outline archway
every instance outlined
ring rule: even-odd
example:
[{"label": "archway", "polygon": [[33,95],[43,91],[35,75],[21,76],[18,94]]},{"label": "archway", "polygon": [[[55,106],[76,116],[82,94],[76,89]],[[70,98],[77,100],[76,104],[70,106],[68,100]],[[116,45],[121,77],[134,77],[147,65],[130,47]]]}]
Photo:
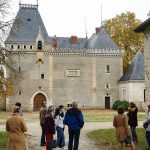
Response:
[{"label": "archway", "polygon": [[35,111],[39,111],[42,105],[42,102],[45,101],[46,101],[46,97],[41,93],[38,93],[34,98],[33,110]]}]

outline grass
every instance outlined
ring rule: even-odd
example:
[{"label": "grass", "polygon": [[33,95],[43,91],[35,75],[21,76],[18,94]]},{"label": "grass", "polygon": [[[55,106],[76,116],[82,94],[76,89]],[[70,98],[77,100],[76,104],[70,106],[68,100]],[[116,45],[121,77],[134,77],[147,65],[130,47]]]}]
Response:
[{"label": "grass", "polygon": [[[113,121],[114,115],[118,114],[117,113],[116,111],[112,110],[89,110],[91,111],[87,110],[83,110],[83,114],[84,116],[85,122],[109,122],[107,121],[111,122]],[[146,114],[141,112],[139,112],[138,115],[138,121],[144,121],[146,116]],[[126,115],[126,112],[125,113]]]},{"label": "grass", "polygon": [[6,132],[0,132],[0,150],[6,150],[7,144],[7,142],[8,136]]},{"label": "grass", "polygon": [[[104,150],[108,149],[106,150],[115,150],[119,149],[117,147],[117,142],[116,137],[115,128],[111,128],[113,129],[101,129],[92,131],[88,133],[87,134],[88,137],[95,141],[95,144],[99,147],[103,148]],[[137,134],[139,138],[139,143],[135,144],[136,148],[136,150],[146,150],[147,146],[145,135],[145,129],[141,128],[137,128],[136,131],[137,129]],[[131,149],[124,146],[124,150],[126,150]]]},{"label": "grass", "polygon": [[[113,118],[116,113],[117,115],[117,112],[113,110],[82,110],[84,116],[85,122],[106,122],[110,121],[109,122],[113,121]],[[38,121],[39,119],[39,113],[37,112],[31,112],[33,113],[29,112],[31,113],[24,113],[24,117],[26,122],[31,122]],[[12,113],[10,112],[0,112],[0,124],[5,124],[7,119]],[[138,115],[138,120],[140,121],[144,121],[145,119],[145,115],[146,117],[145,113],[143,113],[139,112]]]}]

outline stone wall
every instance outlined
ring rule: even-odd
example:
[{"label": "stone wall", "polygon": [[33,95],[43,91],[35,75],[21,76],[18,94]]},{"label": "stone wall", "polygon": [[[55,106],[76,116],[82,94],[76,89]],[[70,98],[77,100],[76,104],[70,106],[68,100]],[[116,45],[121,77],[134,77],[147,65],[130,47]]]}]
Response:
[{"label": "stone wall", "polygon": [[144,33],[145,37],[144,42],[144,50],[145,64],[145,77],[146,91],[146,101],[149,105],[150,103],[150,26],[149,26],[145,29]]}]

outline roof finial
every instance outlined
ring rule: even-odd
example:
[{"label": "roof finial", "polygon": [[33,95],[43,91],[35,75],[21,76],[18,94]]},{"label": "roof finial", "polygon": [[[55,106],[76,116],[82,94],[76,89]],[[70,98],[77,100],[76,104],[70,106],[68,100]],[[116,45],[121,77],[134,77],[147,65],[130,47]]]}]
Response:
[{"label": "roof finial", "polygon": [[101,28],[103,24],[102,17],[103,13],[102,15],[102,2],[101,5]]},{"label": "roof finial", "polygon": [[37,1],[37,7],[38,5],[38,0]]},{"label": "roof finial", "polygon": [[84,16],[85,28],[86,34],[85,32],[86,36],[86,40],[88,38],[87,33],[86,22],[86,18]]}]

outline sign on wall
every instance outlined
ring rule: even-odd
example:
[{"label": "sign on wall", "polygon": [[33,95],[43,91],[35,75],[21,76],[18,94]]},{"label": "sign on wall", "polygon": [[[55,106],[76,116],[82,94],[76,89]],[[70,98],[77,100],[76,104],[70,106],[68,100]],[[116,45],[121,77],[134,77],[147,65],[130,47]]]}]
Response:
[{"label": "sign on wall", "polygon": [[80,70],[76,69],[67,69],[66,72],[66,76],[69,77],[79,77],[80,75]]}]

